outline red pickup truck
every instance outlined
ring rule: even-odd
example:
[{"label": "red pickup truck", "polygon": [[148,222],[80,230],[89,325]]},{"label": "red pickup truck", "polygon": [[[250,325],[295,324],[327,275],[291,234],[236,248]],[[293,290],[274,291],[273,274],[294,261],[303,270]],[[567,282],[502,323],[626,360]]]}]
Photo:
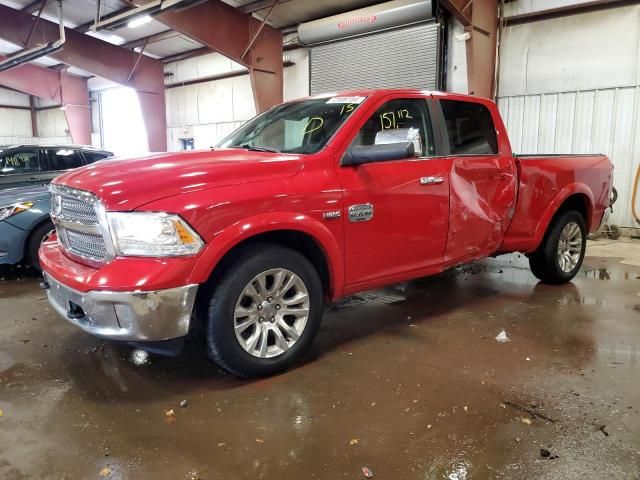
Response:
[{"label": "red pickup truck", "polygon": [[58,234],[39,250],[50,302],[61,315],[87,332],[103,338],[143,344],[145,348],[177,349],[188,334],[198,332],[205,338],[209,357],[228,372],[247,377],[272,374],[291,365],[308,347],[319,327],[324,303],[360,291],[431,274],[487,256],[516,251],[527,254],[534,275],[548,284],[571,281],[583,261],[587,233],[598,229],[608,209],[612,186],[612,164],[604,155],[513,155],[505,128],[495,104],[489,100],[454,94],[408,90],[368,90],[318,96],[281,104],[254,118],[211,150],[155,154],[129,160],[105,161],[63,174],[52,183],[52,216]]}]

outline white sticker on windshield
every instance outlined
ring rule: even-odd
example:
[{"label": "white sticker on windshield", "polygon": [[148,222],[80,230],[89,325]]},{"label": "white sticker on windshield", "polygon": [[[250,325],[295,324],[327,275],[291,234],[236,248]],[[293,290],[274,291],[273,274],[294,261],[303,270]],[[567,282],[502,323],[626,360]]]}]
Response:
[{"label": "white sticker on windshield", "polygon": [[364,101],[366,97],[360,96],[344,96],[340,97],[332,97],[325,103],[330,104],[359,104]]}]

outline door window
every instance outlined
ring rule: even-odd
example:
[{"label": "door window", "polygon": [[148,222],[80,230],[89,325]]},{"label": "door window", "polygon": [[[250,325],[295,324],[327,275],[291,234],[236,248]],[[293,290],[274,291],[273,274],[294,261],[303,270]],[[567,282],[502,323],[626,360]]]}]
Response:
[{"label": "door window", "polygon": [[15,174],[36,173],[41,170],[38,158],[38,153],[37,149],[32,151],[13,151],[0,156],[0,174]]},{"label": "door window", "polygon": [[498,153],[497,141],[495,127],[489,111],[484,105],[477,103],[452,100],[441,100],[440,104],[443,112],[450,144],[450,151],[452,155],[489,155]]},{"label": "door window", "polygon": [[414,142],[416,156],[433,156],[435,152],[433,133],[425,99],[398,99],[387,102],[372,115],[358,133],[350,146],[370,146],[376,144]]},{"label": "door window", "polygon": [[61,147],[61,148],[48,149],[49,155],[50,170],[56,171],[59,170],[65,170],[75,168],[82,166],[82,158],[77,150]]}]

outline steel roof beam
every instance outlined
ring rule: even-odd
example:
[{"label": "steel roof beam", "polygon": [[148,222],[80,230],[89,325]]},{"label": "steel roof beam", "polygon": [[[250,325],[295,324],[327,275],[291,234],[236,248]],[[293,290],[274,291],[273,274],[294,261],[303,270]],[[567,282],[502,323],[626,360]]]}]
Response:
[{"label": "steel roof beam", "polygon": [[259,113],[283,101],[283,92],[282,36],[281,32],[238,10],[219,0],[209,0],[186,9],[158,14],[154,18],[171,28],[248,68],[250,73],[256,109]]},{"label": "steel roof beam", "polygon": [[[89,98],[86,80],[63,72],[57,72],[47,68],[30,64],[25,64],[0,73],[0,84],[4,87],[56,102],[65,107],[64,111],[72,138],[74,143],[87,145],[91,144],[91,118]],[[7,58],[0,55],[0,60]]]},{"label": "steel roof beam", "polygon": [[[151,151],[166,151],[166,121],[164,87],[164,74],[162,62],[143,55],[139,59],[137,53],[65,27],[66,41],[63,49],[50,55],[50,57],[68,65],[73,66],[122,85],[130,86],[137,91],[147,132],[148,142]],[[0,4],[0,38],[18,45],[24,45],[27,35],[36,19],[31,15]],[[34,41],[54,41],[58,35],[58,24],[41,18]]]}]

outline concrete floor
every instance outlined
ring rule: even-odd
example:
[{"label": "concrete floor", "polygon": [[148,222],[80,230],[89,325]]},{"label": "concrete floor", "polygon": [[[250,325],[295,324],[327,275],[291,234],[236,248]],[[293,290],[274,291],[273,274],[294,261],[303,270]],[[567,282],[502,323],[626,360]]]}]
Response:
[{"label": "concrete floor", "polygon": [[[364,478],[363,466],[380,479],[640,479],[640,249],[637,242],[591,242],[583,270],[572,284],[556,287],[538,285],[523,258],[515,255],[488,260],[432,278],[357,296],[330,308],[317,339],[303,364],[279,377],[243,382],[220,373],[197,350],[176,359],[152,357],[148,364],[135,365],[129,349],[101,342],[66,324],[51,311],[35,279],[19,269],[0,272],[0,310],[2,330],[0,350],[0,479],[310,479]],[[494,338],[504,329],[510,341],[501,344]],[[551,457],[542,458],[541,449],[546,449]]]}]

